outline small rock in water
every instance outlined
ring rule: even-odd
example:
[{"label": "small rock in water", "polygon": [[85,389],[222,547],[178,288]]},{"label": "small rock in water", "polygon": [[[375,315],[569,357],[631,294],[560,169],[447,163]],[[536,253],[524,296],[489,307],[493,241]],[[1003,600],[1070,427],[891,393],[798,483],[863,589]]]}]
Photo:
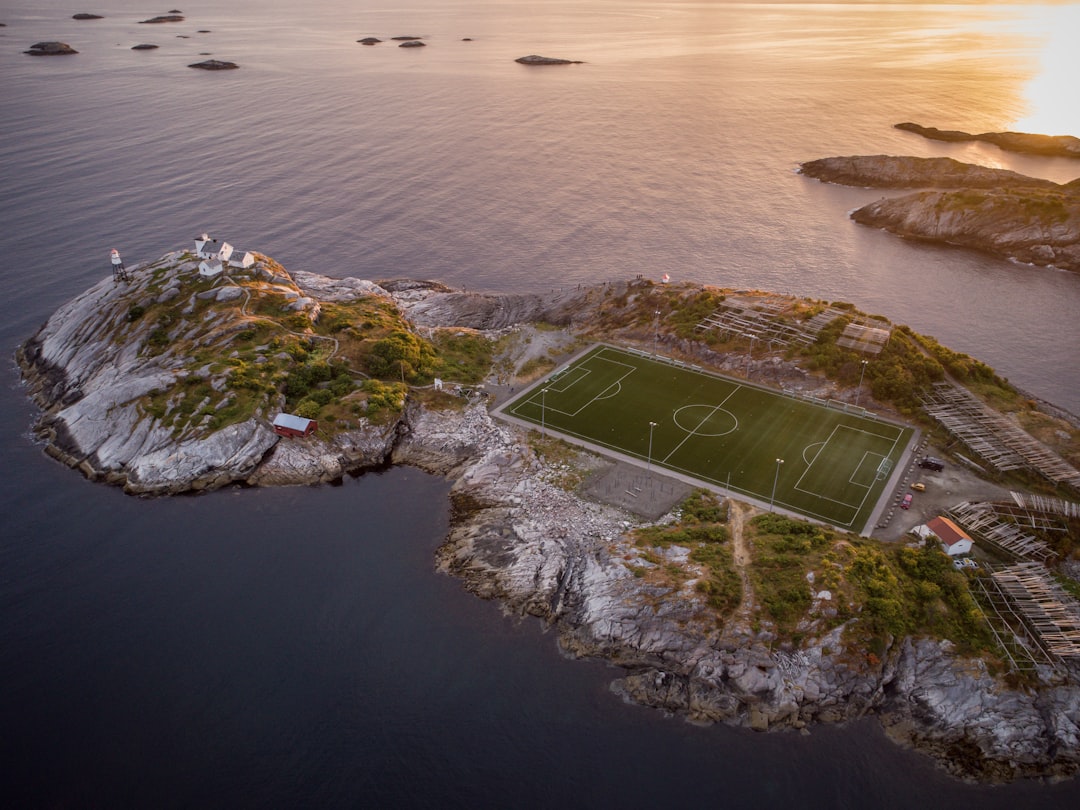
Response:
[{"label": "small rock in water", "polygon": [[376,37],[367,37],[356,41],[359,43],[365,45],[374,45],[383,41]]},{"label": "small rock in water", "polygon": [[528,65],[554,65],[581,64],[581,62],[573,60],[546,57],[537,55],[529,55],[515,59],[517,63]]},{"label": "small rock in water", "polygon": [[407,40],[409,41],[404,41],[399,44],[399,48],[410,48],[423,47],[427,44],[418,40]]},{"label": "small rock in water", "polygon": [[140,24],[155,24],[171,22],[181,22],[185,19],[182,15],[174,13],[168,13],[170,14],[157,16],[146,20],[140,21]]},{"label": "small rock in water", "polygon": [[73,15],[72,19],[77,20],[94,20],[103,19],[103,16],[95,14],[89,13],[77,13]]},{"label": "small rock in water", "polygon": [[45,41],[36,43],[27,50],[23,52],[30,55],[69,55],[79,53],[76,50],[66,43],[55,41]]},{"label": "small rock in water", "polygon": [[203,70],[214,71],[229,70],[236,69],[240,66],[233,62],[211,59],[205,61],[188,65],[189,67]]},{"label": "small rock in water", "polygon": [[155,44],[144,43],[132,46],[131,50],[148,50],[160,48]]}]

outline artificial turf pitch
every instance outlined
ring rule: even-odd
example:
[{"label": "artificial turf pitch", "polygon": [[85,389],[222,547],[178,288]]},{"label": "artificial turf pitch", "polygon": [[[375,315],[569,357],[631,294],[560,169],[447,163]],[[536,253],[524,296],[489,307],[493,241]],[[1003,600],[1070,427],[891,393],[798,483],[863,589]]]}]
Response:
[{"label": "artificial turf pitch", "polygon": [[733,379],[601,345],[569,363],[504,406],[502,412],[552,432],[642,460],[652,466],[678,472],[714,486],[853,531],[862,530],[912,435],[913,429]]}]

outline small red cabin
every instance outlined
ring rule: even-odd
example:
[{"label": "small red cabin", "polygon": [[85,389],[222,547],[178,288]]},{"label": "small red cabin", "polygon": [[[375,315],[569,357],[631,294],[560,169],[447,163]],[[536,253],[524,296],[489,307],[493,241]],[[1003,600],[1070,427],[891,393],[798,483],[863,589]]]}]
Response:
[{"label": "small red cabin", "polygon": [[318,429],[317,421],[285,413],[280,413],[275,418],[273,424],[275,432],[279,435],[287,437],[305,437],[310,435]]}]

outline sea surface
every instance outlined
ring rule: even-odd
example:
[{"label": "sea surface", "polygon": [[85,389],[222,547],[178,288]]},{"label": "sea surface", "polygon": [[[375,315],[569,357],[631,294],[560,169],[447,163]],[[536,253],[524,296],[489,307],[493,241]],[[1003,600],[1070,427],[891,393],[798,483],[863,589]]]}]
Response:
[{"label": "sea surface", "polygon": [[[944,155],[1065,182],[1080,175],[1080,162],[1009,155],[990,146],[937,144],[891,128],[900,120],[976,132],[1012,129],[1076,135],[1076,4],[781,3],[458,0],[182,3],[185,23],[139,25],[164,10],[112,0],[90,9],[106,19],[79,23],[59,0],[5,0],[0,23],[0,247],[8,280],[0,305],[0,337],[9,354],[58,306],[107,274],[111,247],[131,265],[188,245],[203,231],[301,270],[369,278],[426,277],[475,290],[530,291],[643,275],[851,301],[975,355],[1030,392],[1080,413],[1080,275],[897,239],[850,223],[846,213],[882,192],[830,187],[797,175],[798,162],[836,154]],[[406,468],[348,479],[338,487],[226,491],[198,497],[140,500],[89,482],[45,457],[31,430],[36,415],[9,360],[3,397],[0,563],[0,792],[5,807],[645,807],[688,802],[735,807],[1076,807],[1080,785],[1026,783],[994,788],[961,784],[886,740],[873,720],[797,735],[699,727],[618,701],[606,688],[615,670],[560,657],[554,638],[533,620],[507,617],[434,570],[433,555],[448,526],[447,483]],[[41,59],[20,53],[36,41],[66,40],[79,55]],[[529,53],[583,60],[581,65],[530,69],[512,61]],[[369,36],[422,35],[425,48],[356,44]],[[239,62],[236,72],[206,73],[185,66],[209,57]]]}]

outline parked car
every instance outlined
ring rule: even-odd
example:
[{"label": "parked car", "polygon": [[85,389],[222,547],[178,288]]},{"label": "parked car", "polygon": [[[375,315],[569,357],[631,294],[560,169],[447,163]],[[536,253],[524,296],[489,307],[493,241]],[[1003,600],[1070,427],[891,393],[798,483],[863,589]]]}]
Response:
[{"label": "parked car", "polygon": [[944,463],[942,460],[932,457],[925,457],[919,460],[918,465],[920,468],[933,470],[934,471],[942,471],[944,468]]},{"label": "parked car", "polygon": [[916,482],[911,485],[911,489],[920,492],[925,491],[926,485],[922,482]]},{"label": "parked car", "polygon": [[910,493],[906,493],[900,505],[900,508],[905,509],[909,509],[913,499],[913,495]]}]

